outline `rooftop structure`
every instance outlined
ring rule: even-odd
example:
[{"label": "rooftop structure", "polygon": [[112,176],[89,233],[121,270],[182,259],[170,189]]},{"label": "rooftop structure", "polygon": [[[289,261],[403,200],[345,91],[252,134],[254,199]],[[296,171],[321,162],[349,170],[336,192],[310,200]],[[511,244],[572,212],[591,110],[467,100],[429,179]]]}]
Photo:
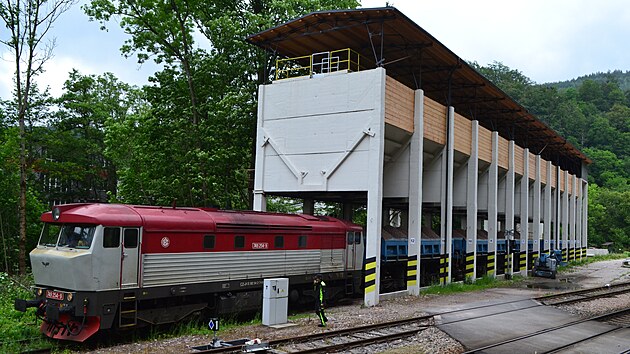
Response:
[{"label": "rooftop structure", "polygon": [[479,120],[480,124],[491,131],[498,131],[502,137],[511,140],[550,161],[573,174],[581,176],[582,163],[591,164],[589,158],[544,123],[538,119],[444,45],[394,7],[386,8],[326,11],[312,13],[251,36],[246,40],[281,58],[295,58],[342,48],[349,48],[365,59],[363,68],[385,67],[388,76],[413,89],[423,89],[425,96],[445,106],[454,106],[458,112],[470,119]]}]

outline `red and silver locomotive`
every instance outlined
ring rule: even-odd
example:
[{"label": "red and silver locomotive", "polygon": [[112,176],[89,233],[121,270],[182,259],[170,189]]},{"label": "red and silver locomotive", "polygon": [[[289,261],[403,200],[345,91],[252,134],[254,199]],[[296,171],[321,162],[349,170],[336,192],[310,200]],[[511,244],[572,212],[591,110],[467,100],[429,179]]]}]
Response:
[{"label": "red and silver locomotive", "polygon": [[41,331],[49,337],[82,342],[101,329],[131,328],[143,324],[158,324],[176,322],[193,313],[206,310],[216,315],[259,309],[262,303],[262,285],[265,278],[288,277],[290,284],[290,300],[295,302],[309,298],[313,274],[324,274],[332,296],[350,295],[360,290],[364,251],[364,241],[361,227],[346,221],[328,217],[195,208],[176,208],[104,204],[70,204],[56,207],[41,217],[45,225],[36,248],[30,254],[35,284],[36,299],[30,300],[16,300],[15,308],[22,311],[34,306],[43,320]]}]

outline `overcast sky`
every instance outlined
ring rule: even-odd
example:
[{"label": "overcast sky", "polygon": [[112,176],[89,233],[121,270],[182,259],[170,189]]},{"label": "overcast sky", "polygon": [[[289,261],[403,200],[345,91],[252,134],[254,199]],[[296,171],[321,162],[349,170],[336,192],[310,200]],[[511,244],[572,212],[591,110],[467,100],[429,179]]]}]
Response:
[{"label": "overcast sky", "polygon": [[[517,69],[537,83],[561,81],[596,72],[619,69],[625,71],[630,70],[630,4],[624,0],[605,0],[601,1],[569,0],[389,0],[390,4],[401,11],[463,59],[486,65],[494,61],[499,61],[513,69]],[[54,97],[60,95],[69,71],[74,67],[84,74],[100,74],[111,71],[122,81],[138,85],[147,84],[147,78],[158,69],[153,63],[138,65],[135,58],[124,59],[118,50],[126,38],[116,23],[110,24],[108,32],[100,31],[98,23],[89,22],[78,5],[69,12],[63,15],[52,32],[57,41],[54,57],[46,66],[46,72],[39,80],[39,86],[49,86]],[[0,63],[0,98],[9,99],[12,87],[13,63],[3,47]],[[385,6],[386,0],[362,0],[363,7],[369,8]],[[6,29],[0,28],[0,36],[6,36]]]}]

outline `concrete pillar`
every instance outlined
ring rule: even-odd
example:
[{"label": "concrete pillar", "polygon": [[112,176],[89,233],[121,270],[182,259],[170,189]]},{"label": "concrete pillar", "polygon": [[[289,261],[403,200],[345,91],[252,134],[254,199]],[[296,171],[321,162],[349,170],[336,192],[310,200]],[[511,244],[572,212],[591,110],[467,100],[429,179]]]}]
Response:
[{"label": "concrete pillar", "polygon": [[407,290],[410,295],[418,296],[420,286],[421,264],[420,260],[421,256],[422,195],[423,173],[423,155],[424,95],[423,90],[416,90],[414,100],[414,132],[410,142],[410,175],[408,232],[409,237],[408,244],[407,281]]},{"label": "concrete pillar", "polygon": [[[264,161],[266,141],[264,134],[263,124],[264,120],[264,104],[260,103],[259,102],[257,110],[257,127],[256,148],[256,152],[253,199],[253,211],[266,211],[267,207],[266,198],[264,190],[264,183],[263,185],[265,167],[264,165]],[[265,89],[266,85],[259,85],[258,97],[263,98],[265,94]]]},{"label": "concrete pillar", "polygon": [[366,232],[366,248],[365,255],[364,304],[367,306],[375,306],[379,303],[381,248],[381,231],[383,223],[382,218],[383,183],[384,150],[385,132],[385,85],[386,75],[385,70],[381,70],[381,90],[380,101],[376,108],[380,110],[379,118],[371,123],[371,131],[368,155],[368,161],[370,161],[370,167],[367,171],[367,209]]},{"label": "concrete pillar", "polygon": [[518,256],[519,268],[522,275],[526,276],[528,267],[527,262],[529,230],[529,184],[529,148],[523,148],[523,174],[520,185],[521,200],[520,201],[520,231],[521,235],[520,242],[520,255]]},{"label": "concrete pillar", "polygon": [[544,189],[544,210],[543,241],[543,252],[548,253],[550,249],[551,245],[552,217],[553,213],[552,209],[555,204],[552,201],[552,186],[551,182],[552,178],[552,165],[551,161],[547,161],[546,176],[546,180],[547,182]]},{"label": "concrete pillar", "polygon": [[479,124],[476,119],[471,122],[471,154],[468,161],[467,168],[467,206],[466,229],[467,240],[466,245],[466,254],[465,258],[466,266],[466,278],[477,279],[476,271],[477,255],[477,240],[478,188],[478,136]]},{"label": "concrete pillar", "polygon": [[586,250],[588,246],[588,183],[585,179],[583,182],[583,194],[582,223],[582,246],[584,250],[584,256],[586,256]]},{"label": "concrete pillar", "polygon": [[353,204],[348,202],[344,202],[342,205],[342,218],[345,220],[351,221],[353,220],[354,212],[354,208]]},{"label": "concrete pillar", "polygon": [[569,262],[569,171],[562,171],[562,177],[564,181],[564,192],[562,195],[562,254],[563,252],[562,259]]},{"label": "concrete pillar", "polygon": [[302,209],[304,214],[310,215],[314,215],[314,207],[315,203],[313,199],[311,198],[304,198],[303,201],[303,205]]},{"label": "concrete pillar", "polygon": [[440,266],[440,284],[446,284],[451,282],[452,245],[452,220],[453,198],[453,170],[454,166],[453,162],[454,146],[454,107],[449,106],[447,117],[447,134],[446,145],[442,157],[442,168],[443,178],[441,178],[442,186],[442,190],[446,192],[442,194],[441,203],[441,234],[442,244]]},{"label": "concrete pillar", "polygon": [[[510,140],[508,143],[508,155],[509,165],[506,177],[506,192],[505,215],[506,219],[505,223],[506,241],[507,241],[509,232],[514,233],[515,229],[514,215],[515,211],[514,212],[515,178],[514,141]],[[513,269],[513,250],[510,249],[510,254],[506,255],[507,259],[508,267],[505,274],[512,277]]]},{"label": "concrete pillar", "polygon": [[496,277],[496,258],[498,222],[498,176],[499,136],[498,132],[493,131],[491,136],[492,142],[492,160],[488,172],[489,176],[488,181],[488,256],[487,275],[489,276]]},{"label": "concrete pillar", "polygon": [[422,213],[423,223],[424,225],[432,229],[433,215],[432,213],[424,213],[423,215]]},{"label": "concrete pillar", "polygon": [[569,213],[570,211],[569,220],[569,240],[569,248],[570,260],[575,260],[576,234],[576,212],[577,200],[576,195],[577,183],[577,179],[575,175],[570,175],[569,183],[571,184],[572,188],[572,192],[570,196],[569,206],[570,204]]},{"label": "concrete pillar", "polygon": [[556,185],[554,199],[555,206],[554,209],[554,250],[561,250],[560,244],[561,242],[561,238],[562,208],[562,192],[560,186],[562,176],[560,167],[556,166],[554,173],[556,174]]},{"label": "concrete pillar", "polygon": [[583,185],[582,180],[580,177],[577,182],[578,189],[577,190],[577,198],[576,221],[576,258],[581,260],[583,256],[582,247],[582,218],[583,214],[582,210],[583,206]]},{"label": "concrete pillar", "polygon": [[[532,262],[538,257],[540,237],[541,233],[541,161],[541,156],[536,154],[535,159],[535,165],[534,178],[533,195],[532,218],[533,247]],[[532,264],[528,264],[528,269],[531,268]]]}]

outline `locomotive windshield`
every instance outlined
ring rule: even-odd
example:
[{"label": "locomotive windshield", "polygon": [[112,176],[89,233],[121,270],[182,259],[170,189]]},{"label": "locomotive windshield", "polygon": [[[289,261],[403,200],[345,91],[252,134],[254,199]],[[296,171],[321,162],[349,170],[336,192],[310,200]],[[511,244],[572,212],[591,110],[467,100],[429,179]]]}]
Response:
[{"label": "locomotive windshield", "polygon": [[45,225],[40,238],[39,244],[43,246],[52,247],[64,247],[80,249],[89,249],[91,245],[95,230],[95,226],[91,225],[71,224],[65,224],[61,225],[57,224],[45,224]]}]

